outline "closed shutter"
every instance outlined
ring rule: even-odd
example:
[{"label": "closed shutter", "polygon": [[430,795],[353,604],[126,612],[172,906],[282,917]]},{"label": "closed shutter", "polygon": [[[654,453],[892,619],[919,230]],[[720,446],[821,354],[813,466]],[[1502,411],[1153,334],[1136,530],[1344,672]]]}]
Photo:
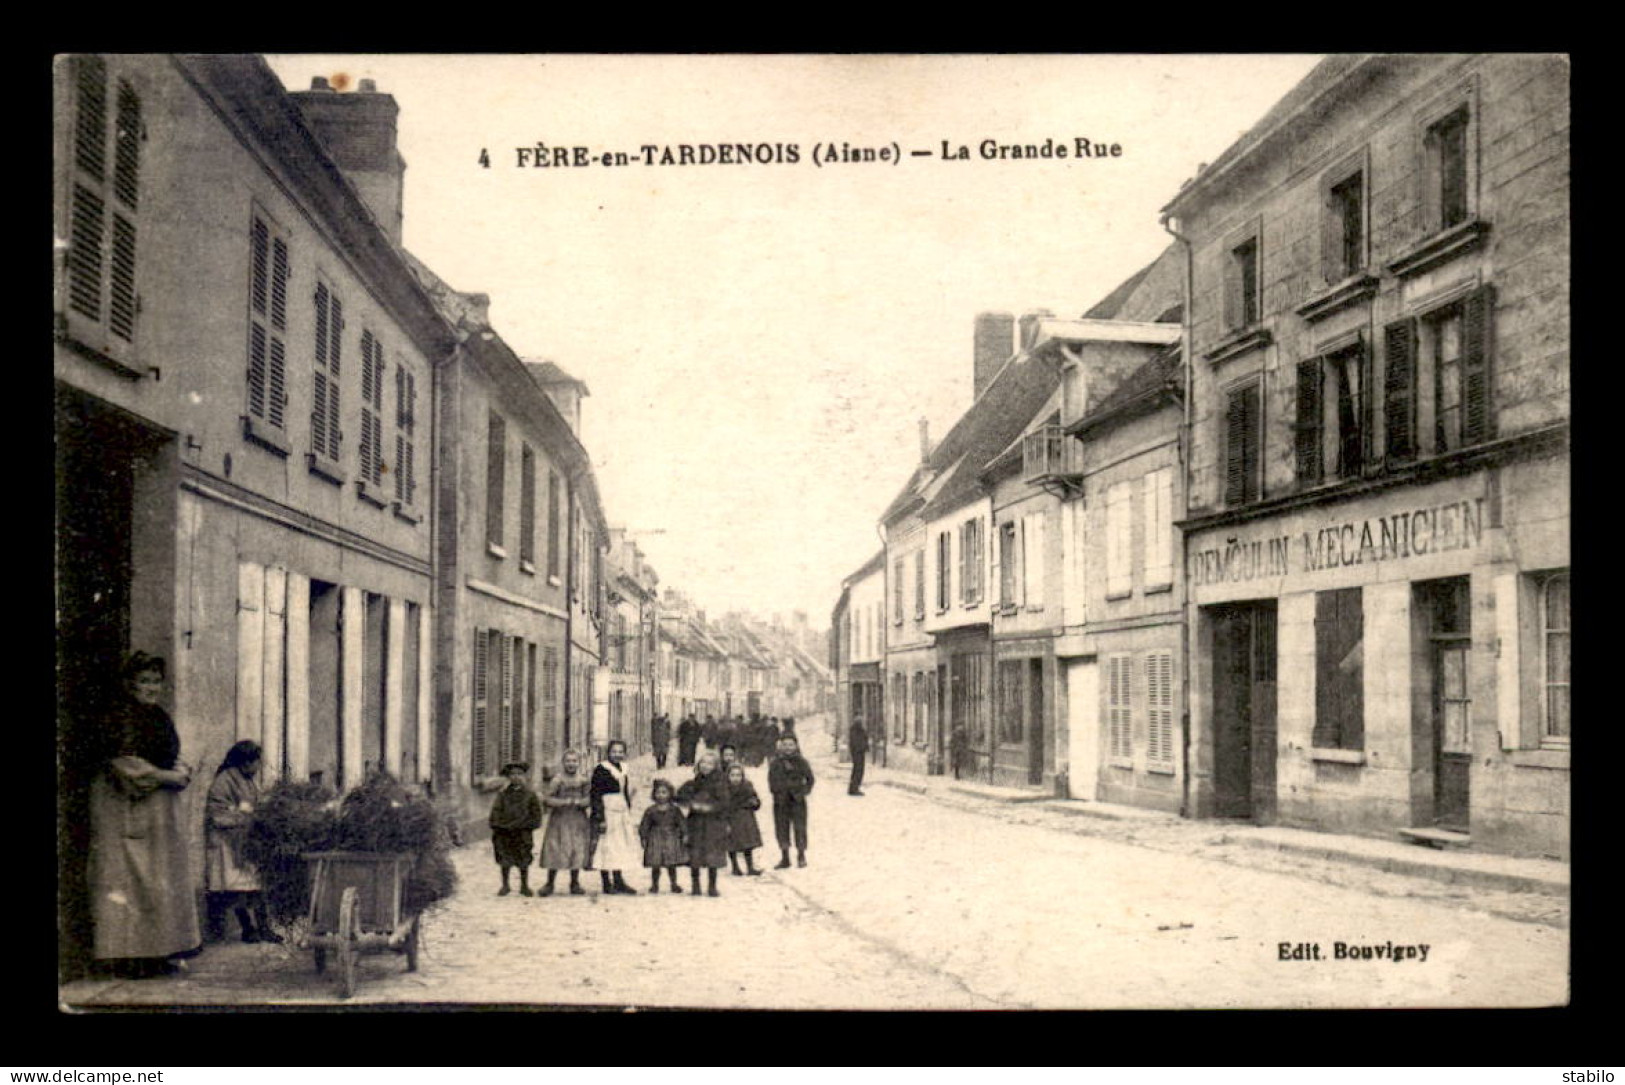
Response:
[{"label": "closed shutter", "polygon": [[70,212],[70,246],[68,262],[69,302],[71,308],[94,321],[100,321],[102,300],[103,235],[105,223],[105,201],[95,192],[85,186],[75,185]]},{"label": "closed shutter", "polygon": [[104,178],[106,151],[105,140],[107,116],[107,68],[104,58],[94,55],[75,57],[76,116],[75,121],[75,159],[77,167],[99,181]]},{"label": "closed shutter", "polygon": [[1297,367],[1297,415],[1295,427],[1295,456],[1297,477],[1301,483],[1315,483],[1321,481],[1323,466],[1323,361],[1317,357],[1299,363]]},{"label": "closed shutter", "polygon": [[963,603],[968,603],[971,597],[970,578],[970,543],[969,524],[961,525],[960,532],[959,574],[961,599]]},{"label": "closed shutter", "polygon": [[[130,82],[118,80],[112,118],[108,100],[109,69],[104,58],[97,56],[74,57],[73,76],[75,95],[73,181],[67,214],[69,242],[66,258],[66,303],[70,313],[104,326],[121,344],[86,329],[101,349],[119,349],[133,341],[138,305],[136,292],[137,214],[140,192],[140,147],[143,136],[141,98]],[[109,141],[112,148],[111,177],[108,168]]]},{"label": "closed shutter", "polygon": [[135,279],[136,231],[134,224],[123,216],[115,213],[113,217],[113,230],[110,271],[109,328],[114,334],[127,341],[133,340],[136,309]]},{"label": "closed shutter", "polygon": [[523,657],[522,638],[503,637],[504,662],[503,712],[505,740],[502,755],[504,762],[522,760],[523,729],[521,716],[519,691],[523,688],[519,672]]},{"label": "closed shutter", "polygon": [[1163,768],[1173,767],[1172,682],[1172,654],[1165,651],[1147,654],[1146,665],[1148,700],[1147,758],[1149,764]]},{"label": "closed shutter", "polygon": [[379,451],[374,443],[373,420],[371,408],[377,375],[374,366],[374,339],[370,330],[364,330],[361,342],[361,360],[362,364],[361,385],[362,409],[362,427],[359,445],[360,471],[362,480],[371,484],[375,479]]},{"label": "closed shutter", "polygon": [[1114,484],[1107,493],[1107,525],[1106,548],[1107,594],[1113,596],[1131,594],[1133,585],[1132,554],[1132,487],[1129,482]]},{"label": "closed shutter", "polygon": [[1132,759],[1132,719],[1130,697],[1130,685],[1132,657],[1124,655],[1110,657],[1108,661],[1108,716],[1110,755],[1116,759]]},{"label": "closed shutter", "polygon": [[1255,384],[1231,392],[1228,404],[1226,428],[1226,504],[1240,504],[1256,499],[1258,458],[1257,442],[1259,386]]},{"label": "closed shutter", "polygon": [[1491,353],[1493,327],[1494,285],[1485,285],[1468,297],[1463,304],[1462,384],[1463,392],[1463,443],[1469,445],[1489,440],[1494,434],[1491,392],[1492,388]]},{"label": "closed shutter", "polygon": [[1159,587],[1172,583],[1172,469],[1161,468],[1145,476],[1144,491],[1145,583],[1147,587]]},{"label": "closed shutter", "polygon": [[485,630],[475,629],[474,634],[474,668],[472,697],[471,754],[472,776],[477,781],[491,773],[487,755],[488,725],[488,668],[487,635]]},{"label": "closed shutter", "polygon": [[926,593],[923,549],[914,553],[915,591],[915,620],[923,619],[925,612],[925,597]]},{"label": "closed shutter", "polygon": [[535,465],[534,452],[528,444],[522,444],[521,459],[520,556],[523,561],[533,562],[535,554]]},{"label": "closed shutter", "polygon": [[1385,456],[1391,462],[1402,462],[1414,456],[1416,449],[1416,425],[1417,343],[1416,324],[1415,320],[1401,320],[1385,327],[1384,402]]}]

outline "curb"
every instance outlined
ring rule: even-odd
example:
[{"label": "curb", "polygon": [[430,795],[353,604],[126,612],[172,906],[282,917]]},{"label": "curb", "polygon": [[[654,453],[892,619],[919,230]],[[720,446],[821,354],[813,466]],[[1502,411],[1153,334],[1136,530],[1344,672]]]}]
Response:
[{"label": "curb", "polygon": [[1315,843],[1298,843],[1227,834],[1224,841],[1262,850],[1271,850],[1301,855],[1354,865],[1368,866],[1388,872],[1446,883],[1517,892],[1568,894],[1571,886],[1567,880],[1437,863],[1397,856],[1363,853]]}]

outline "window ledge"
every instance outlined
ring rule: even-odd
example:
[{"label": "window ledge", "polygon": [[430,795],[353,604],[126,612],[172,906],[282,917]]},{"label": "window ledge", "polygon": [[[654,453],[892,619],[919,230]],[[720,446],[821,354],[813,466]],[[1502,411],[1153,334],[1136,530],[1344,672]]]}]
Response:
[{"label": "window ledge", "polygon": [[1401,278],[1413,277],[1479,247],[1490,230],[1489,222],[1474,218],[1434,234],[1388,264],[1388,270]]},{"label": "window ledge", "polygon": [[1108,592],[1104,598],[1108,601],[1114,601],[1131,598],[1133,594],[1132,588],[1126,591]]},{"label": "window ledge", "polygon": [[389,502],[379,497],[375,492],[369,491],[367,482],[363,480],[356,480],[356,492],[359,499],[377,509],[383,509],[387,507]]},{"label": "window ledge", "polygon": [[1256,349],[1269,345],[1273,340],[1270,330],[1264,326],[1256,324],[1233,333],[1205,354],[1205,358],[1211,363],[1215,365]]},{"label": "window ledge", "polygon": [[1310,760],[1358,765],[1366,764],[1366,755],[1364,750],[1348,750],[1328,748],[1310,748],[1309,752]]},{"label": "window ledge", "polygon": [[287,458],[291,453],[291,445],[283,434],[267,423],[257,420],[251,415],[245,415],[241,417],[243,425],[243,436],[245,440],[254,443],[283,458]]},{"label": "window ledge", "polygon": [[394,501],[392,507],[394,516],[401,520],[414,526],[421,523],[424,518],[423,514],[406,505],[399,501]]},{"label": "window ledge", "polygon": [[536,569],[533,562],[525,558],[521,558],[519,564],[519,568],[521,572],[531,575],[535,575]]},{"label": "window ledge", "polygon": [[[91,361],[101,365],[119,377],[133,382],[142,380],[145,375],[142,370],[113,355],[111,346],[106,349],[100,348],[73,334],[72,327],[80,323],[77,318],[70,320],[67,314],[58,312],[56,316],[57,325],[56,334],[57,341],[73,349]],[[119,353],[133,353],[126,348],[119,349]]]},{"label": "window ledge", "polygon": [[1150,774],[1173,776],[1177,774],[1175,765],[1171,763],[1165,763],[1151,762],[1147,764],[1145,771]]},{"label": "window ledge", "polygon": [[1042,613],[1045,608],[1044,608],[1043,604],[1037,604],[1033,605],[1028,605],[1023,608],[1027,613]]},{"label": "window ledge", "polygon": [[1142,591],[1147,595],[1171,592],[1173,587],[1171,579],[1170,581],[1153,585],[1147,584]]},{"label": "window ledge", "polygon": [[1513,765],[1524,767],[1565,770],[1570,770],[1570,750],[1552,748],[1511,751],[1508,758]]},{"label": "window ledge", "polygon": [[1108,767],[1127,769],[1131,771],[1134,769],[1134,763],[1132,758],[1118,757],[1109,757],[1107,761]]},{"label": "window ledge", "polygon": [[319,453],[311,452],[306,455],[308,469],[310,473],[336,486],[340,486],[345,482],[347,477],[342,467],[336,462]]},{"label": "window ledge", "polygon": [[487,551],[488,555],[500,559],[506,559],[508,555],[504,547],[496,543],[487,541]]},{"label": "window ledge", "polygon": [[550,573],[547,578],[548,584],[553,587],[559,587],[563,584],[560,578],[557,574]]},{"label": "window ledge", "polygon": [[1316,322],[1368,299],[1376,294],[1379,284],[1378,277],[1362,271],[1331,285],[1323,292],[1299,305],[1294,311],[1309,322]]},{"label": "window ledge", "polygon": [[1018,604],[1009,603],[998,605],[995,611],[999,616],[1006,616],[1015,614],[1019,609]]}]

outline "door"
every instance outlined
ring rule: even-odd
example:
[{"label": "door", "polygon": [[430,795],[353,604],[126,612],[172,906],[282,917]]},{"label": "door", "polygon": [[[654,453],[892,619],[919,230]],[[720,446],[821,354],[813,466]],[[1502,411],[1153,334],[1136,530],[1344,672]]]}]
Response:
[{"label": "door", "polygon": [[1099,687],[1097,665],[1094,661],[1069,663],[1067,670],[1067,701],[1068,769],[1069,791],[1072,798],[1093,801],[1097,796],[1099,753]]},{"label": "door", "polygon": [[1276,714],[1277,607],[1272,601],[1252,605],[1247,611],[1251,648],[1251,690],[1249,700],[1252,715],[1250,733],[1250,790],[1253,821],[1262,824],[1272,823],[1276,816],[1277,731]]},{"label": "door", "polygon": [[1215,816],[1245,818],[1252,817],[1252,700],[1254,690],[1252,676],[1252,631],[1248,611],[1239,607],[1215,608],[1212,614],[1212,655]]},{"label": "door", "polygon": [[1028,706],[1028,783],[1036,785],[1043,783],[1044,752],[1046,739],[1043,687],[1043,658],[1029,659],[1027,688]]},{"label": "door", "polygon": [[1470,640],[1462,636],[1436,639],[1433,647],[1435,767],[1435,823],[1440,828],[1465,833],[1469,831],[1469,778],[1471,751],[1468,720],[1470,704],[1467,680]]}]

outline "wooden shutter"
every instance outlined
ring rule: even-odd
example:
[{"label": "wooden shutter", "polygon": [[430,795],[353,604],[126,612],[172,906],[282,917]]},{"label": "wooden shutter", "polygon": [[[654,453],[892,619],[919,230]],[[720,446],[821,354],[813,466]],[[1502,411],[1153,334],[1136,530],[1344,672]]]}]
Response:
[{"label": "wooden shutter", "polygon": [[1494,434],[1492,392],[1491,350],[1493,329],[1494,285],[1485,285],[1468,297],[1463,304],[1462,337],[1462,439],[1465,446],[1489,440]]},{"label": "wooden shutter", "polygon": [[1296,473],[1300,482],[1309,483],[1321,481],[1323,466],[1323,361],[1318,357],[1300,362],[1297,367],[1297,416],[1295,428]]},{"label": "wooden shutter", "polygon": [[267,361],[267,337],[265,327],[256,321],[251,320],[249,332],[248,371],[248,405],[250,414],[256,417],[266,417],[268,386]]},{"label": "wooden shutter", "polygon": [[915,552],[914,557],[915,587],[915,620],[923,619],[925,612],[925,597],[926,593],[923,548]]},{"label": "wooden shutter", "polygon": [[1146,655],[1146,668],[1148,699],[1147,762],[1163,767],[1171,767],[1173,763],[1172,694],[1172,653],[1156,652]]},{"label": "wooden shutter", "polygon": [[501,758],[505,761],[518,759],[517,715],[515,711],[515,692],[518,686],[516,670],[518,651],[518,638],[511,638],[499,634],[502,655],[501,712]]},{"label": "wooden shutter", "polygon": [[472,696],[471,761],[473,778],[477,781],[491,772],[487,755],[488,725],[488,664],[487,635],[485,630],[475,629],[474,634],[474,667]]},{"label": "wooden shutter", "polygon": [[68,262],[69,304],[72,309],[93,320],[100,320],[102,299],[103,235],[105,223],[105,203],[97,193],[83,186],[75,185],[70,213],[70,246]]},{"label": "wooden shutter", "polygon": [[372,424],[371,406],[376,379],[374,364],[373,337],[370,330],[364,330],[361,342],[361,365],[362,426],[359,447],[360,471],[363,480],[370,483],[374,480],[378,451],[375,446]]},{"label": "wooden shutter", "polygon": [[1225,504],[1240,504],[1255,499],[1257,495],[1256,477],[1258,464],[1257,435],[1259,386],[1253,384],[1230,393],[1227,412],[1226,466]]},{"label": "wooden shutter", "polygon": [[105,176],[105,153],[107,71],[105,60],[96,54],[76,57],[74,62],[76,95],[75,160],[78,167],[98,180]]},{"label": "wooden shutter", "polygon": [[486,499],[487,505],[487,539],[489,543],[501,546],[503,533],[503,506],[505,482],[505,420],[499,415],[491,411],[488,417],[488,462]]},{"label": "wooden shutter", "polygon": [[1415,455],[1416,441],[1417,326],[1415,320],[1402,320],[1386,325],[1383,400],[1385,456],[1388,460],[1399,463]]},{"label": "wooden shutter", "polygon": [[138,207],[139,196],[140,148],[142,133],[141,108],[140,97],[129,83],[121,80],[118,86],[114,140],[113,192],[119,201],[133,210]]}]

